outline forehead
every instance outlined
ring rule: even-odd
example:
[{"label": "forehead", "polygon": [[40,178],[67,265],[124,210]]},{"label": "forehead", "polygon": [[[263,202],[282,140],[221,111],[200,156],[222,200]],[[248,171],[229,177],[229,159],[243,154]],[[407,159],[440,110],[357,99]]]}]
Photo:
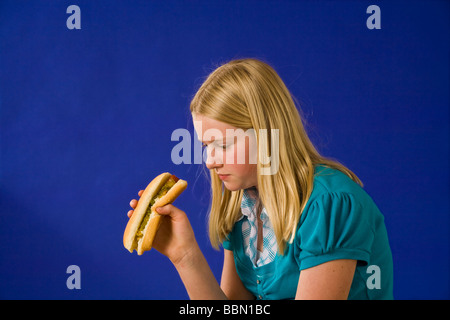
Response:
[{"label": "forehead", "polygon": [[218,140],[223,138],[227,136],[227,130],[234,130],[239,129],[233,126],[223,122],[201,115],[193,113],[192,115],[194,127],[196,132],[199,139],[204,142],[208,142],[212,140],[208,138],[214,136],[214,140]]}]

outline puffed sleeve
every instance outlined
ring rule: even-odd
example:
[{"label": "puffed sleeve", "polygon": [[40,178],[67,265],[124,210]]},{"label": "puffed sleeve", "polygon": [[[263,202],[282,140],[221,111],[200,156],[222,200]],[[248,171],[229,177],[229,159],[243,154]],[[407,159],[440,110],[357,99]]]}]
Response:
[{"label": "puffed sleeve", "polygon": [[354,195],[347,193],[326,193],[314,200],[309,207],[302,214],[295,241],[296,253],[297,262],[300,270],[307,269],[326,262],[339,259],[350,259],[357,260],[359,264],[367,264],[369,261],[370,253],[374,237],[374,233],[369,222],[370,215],[365,215],[365,209],[363,204],[355,199]]}]

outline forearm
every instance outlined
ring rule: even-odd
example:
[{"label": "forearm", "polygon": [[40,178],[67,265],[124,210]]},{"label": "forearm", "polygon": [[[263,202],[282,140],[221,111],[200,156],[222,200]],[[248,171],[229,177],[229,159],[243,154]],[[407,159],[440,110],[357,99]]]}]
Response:
[{"label": "forearm", "polygon": [[223,291],[222,291],[198,245],[197,245],[188,252],[178,261],[174,262],[174,265],[177,270],[191,300],[222,300],[227,298]]}]

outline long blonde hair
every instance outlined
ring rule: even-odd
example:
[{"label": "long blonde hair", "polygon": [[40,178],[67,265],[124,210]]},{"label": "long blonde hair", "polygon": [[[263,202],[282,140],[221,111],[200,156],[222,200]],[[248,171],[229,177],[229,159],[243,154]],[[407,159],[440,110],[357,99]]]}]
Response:
[{"label": "long blonde hair", "polygon": [[[243,129],[254,129],[258,140],[260,129],[266,129],[269,136],[266,140],[265,150],[271,150],[270,145],[272,129],[279,129],[279,168],[277,174],[267,175],[260,174],[262,166],[259,160],[257,164],[257,186],[260,199],[267,212],[272,225],[280,253],[283,254],[287,243],[293,240],[299,219],[313,189],[314,167],[319,164],[340,170],[362,186],[358,177],[343,165],[333,160],[322,157],[311,142],[305,130],[299,112],[289,91],[274,69],[266,63],[256,59],[238,59],[221,65],[208,76],[195,95],[190,104],[190,111]],[[230,191],[225,188],[214,170],[210,170],[212,199],[209,216],[209,235],[212,246],[216,248],[223,242],[241,215],[240,208],[243,190]]]}]

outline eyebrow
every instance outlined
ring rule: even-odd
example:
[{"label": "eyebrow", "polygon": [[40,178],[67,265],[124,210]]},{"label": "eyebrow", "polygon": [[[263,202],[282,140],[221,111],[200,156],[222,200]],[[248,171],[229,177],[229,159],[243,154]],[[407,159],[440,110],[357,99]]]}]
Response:
[{"label": "eyebrow", "polygon": [[208,141],[198,140],[202,143],[208,144],[214,142],[218,141],[223,143],[225,138],[226,141],[227,139],[228,138],[229,138],[233,140],[234,142],[234,137],[236,136],[229,136],[229,137],[225,137],[221,138]]}]

